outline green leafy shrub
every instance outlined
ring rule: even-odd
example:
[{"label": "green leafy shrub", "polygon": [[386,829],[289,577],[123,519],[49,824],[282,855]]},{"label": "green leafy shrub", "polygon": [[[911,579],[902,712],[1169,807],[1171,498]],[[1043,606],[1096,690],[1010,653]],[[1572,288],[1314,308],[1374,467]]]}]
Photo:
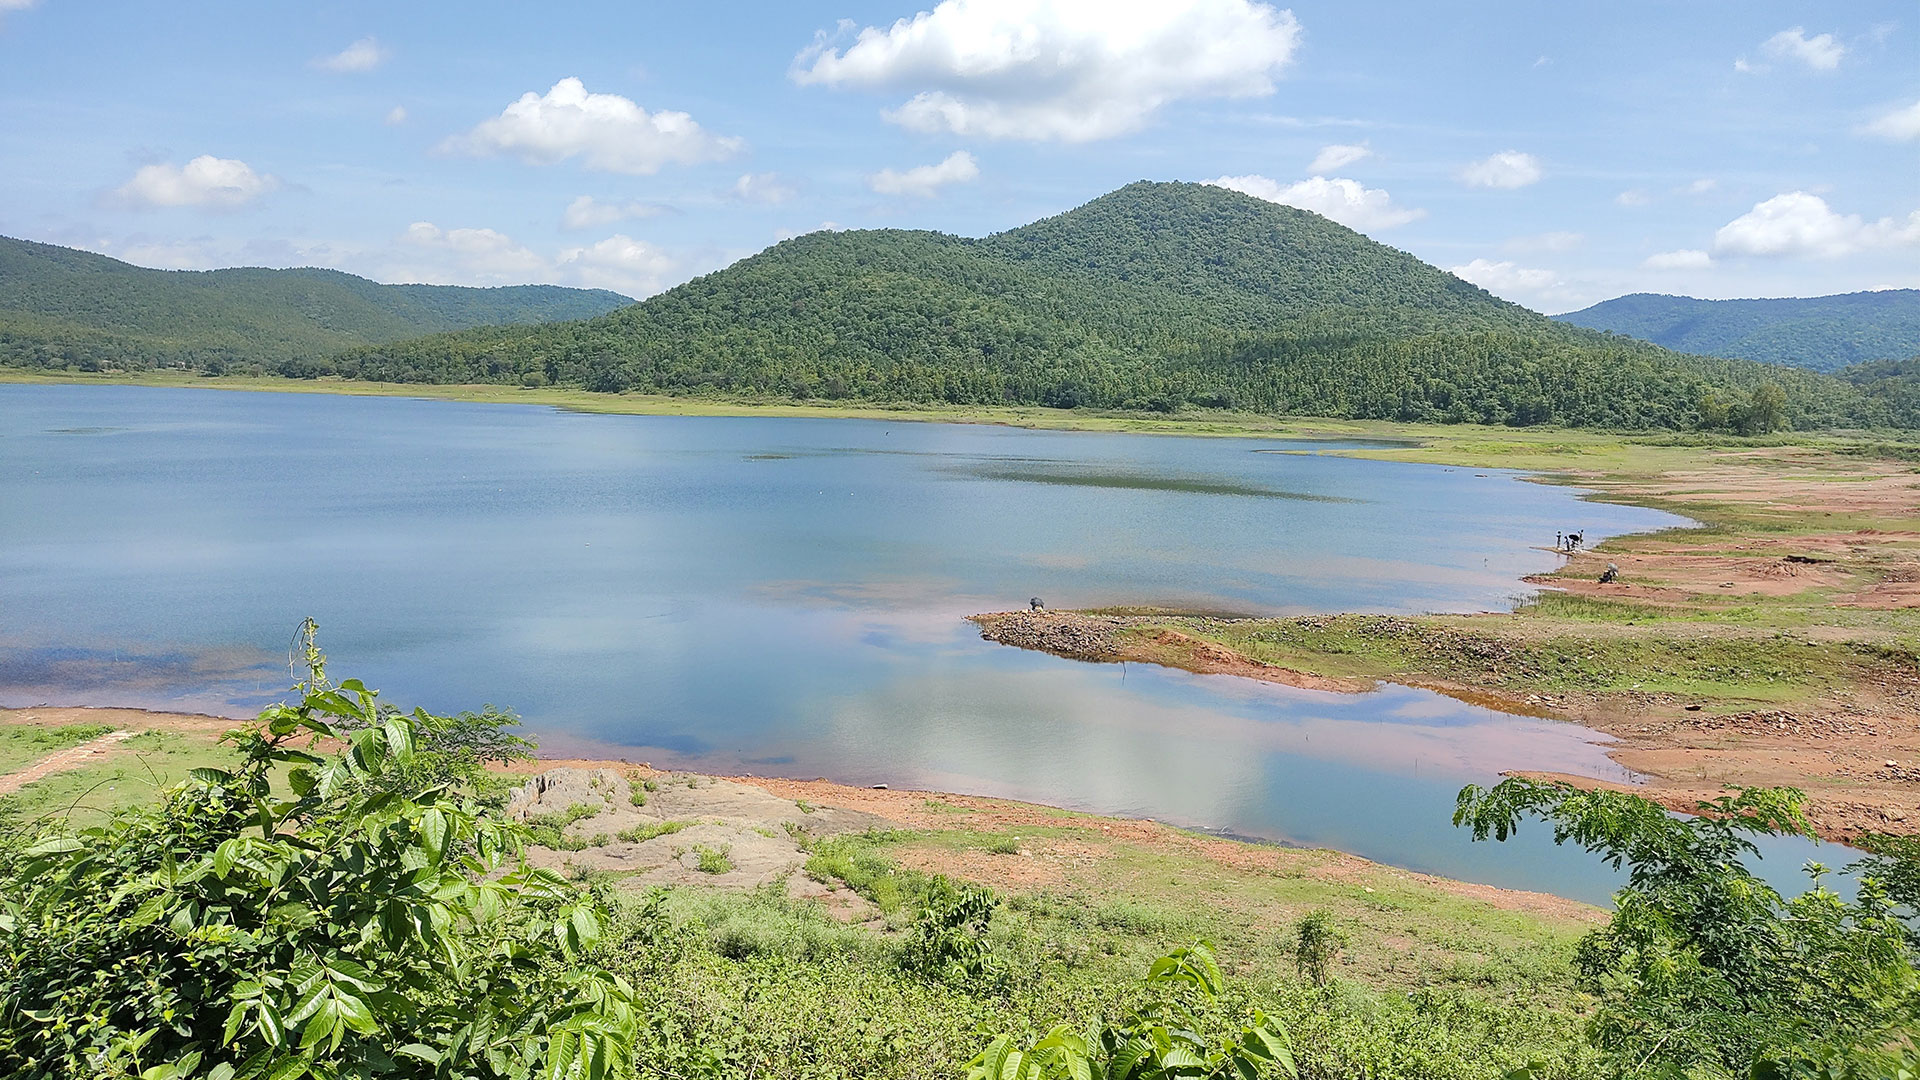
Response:
[{"label": "green leafy shrub", "polygon": [[1003,974],[991,955],[986,933],[999,898],[985,887],[957,884],[944,876],[934,876],[925,891],[922,911],[903,945],[900,956],[902,969],[921,977],[939,979],[961,985],[986,986],[999,982]]},{"label": "green leafy shrub", "polygon": [[[585,960],[600,931],[602,906],[552,874],[516,862],[525,831],[492,815],[453,785],[410,786],[441,766],[419,760],[417,731],[444,731],[458,719],[385,711],[357,680],[329,686],[316,651],[298,704],[270,706],[254,726],[233,734],[237,760],[232,770],[198,769],[156,808],[117,815],[103,826],[0,853],[0,1075],[32,1080],[138,1076],[144,1080],[362,1077],[607,1077],[627,1071],[637,1026],[631,986]],[[313,752],[317,740],[340,738],[346,745],[328,757]]]},{"label": "green leafy shrub", "polygon": [[1316,986],[1326,986],[1332,977],[1332,967],[1346,941],[1344,935],[1334,926],[1332,913],[1324,909],[1312,911],[1302,918],[1296,930],[1295,953],[1296,968],[1300,975]]},{"label": "green leafy shrub", "polygon": [[1037,1041],[1024,1045],[1010,1034],[999,1035],[967,1065],[967,1080],[1172,1080],[1179,1077],[1212,1080],[1247,1080],[1265,1074],[1298,1075],[1285,1031],[1257,1008],[1237,1030],[1221,1030],[1204,1012],[1221,998],[1225,983],[1210,946],[1203,943],[1175,951],[1154,961],[1143,983],[1147,1002],[1119,1023],[1096,1018],[1081,1032],[1061,1024]]},{"label": "green leafy shrub", "polygon": [[1582,986],[1600,999],[1589,1033],[1617,1076],[1892,1076],[1897,1069],[1920,1069],[1920,935],[1913,886],[1920,871],[1911,843],[1878,841],[1874,856],[1862,862],[1857,899],[1850,903],[1823,885],[1824,868],[1810,863],[1814,888],[1789,901],[1744,865],[1757,851],[1750,836],[1779,833],[1811,836],[1802,793],[1792,789],[1748,789],[1699,805],[1700,817],[1681,818],[1638,796],[1509,778],[1490,790],[1469,786],[1461,791],[1454,822],[1471,828],[1476,839],[1506,839],[1526,816],[1551,820],[1557,844],[1572,841],[1630,874],[1610,922],[1581,940],[1576,963]]}]

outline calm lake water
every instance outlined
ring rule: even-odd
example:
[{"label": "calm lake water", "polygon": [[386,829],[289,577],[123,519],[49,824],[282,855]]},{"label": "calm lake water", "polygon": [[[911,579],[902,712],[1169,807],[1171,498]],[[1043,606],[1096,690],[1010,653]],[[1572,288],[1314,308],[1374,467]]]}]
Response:
[{"label": "calm lake water", "polygon": [[[1583,853],[1554,849],[1538,827],[1506,845],[1473,844],[1448,824],[1456,789],[1520,767],[1624,778],[1584,728],[1499,713],[1404,687],[1344,696],[1129,665],[1089,665],[986,643],[962,616],[1044,600],[1052,607],[1142,604],[1254,613],[1503,609],[1528,592],[1520,578],[1553,567],[1556,530],[1585,531],[1589,540],[1676,523],[1657,511],[1595,504],[1508,472],[1395,464],[1280,451],[1324,449],[1315,443],[1030,431],[989,426],[795,419],[592,416],[532,407],[188,389],[0,385],[0,703],[131,705],[243,715],[285,693],[287,644],[302,616],[318,618],[335,677],[359,676],[397,704],[449,711],[490,702],[518,709],[549,753],[602,753],[665,765],[1005,795],[1349,851],[1415,870],[1602,901],[1615,880]],[[1769,868],[1785,872],[1814,850],[1801,844],[1771,847]]]}]

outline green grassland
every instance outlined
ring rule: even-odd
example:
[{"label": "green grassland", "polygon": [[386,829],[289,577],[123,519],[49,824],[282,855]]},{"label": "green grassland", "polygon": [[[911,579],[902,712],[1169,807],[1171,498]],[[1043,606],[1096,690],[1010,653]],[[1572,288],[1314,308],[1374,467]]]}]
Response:
[{"label": "green grassland", "polygon": [[25,725],[14,727],[0,727],[0,775],[13,771],[56,752],[79,745],[114,730],[108,725],[78,724],[54,726]]},{"label": "green grassland", "polygon": [[[1347,881],[1321,872],[1345,858],[1325,852],[1287,852],[1281,869],[1237,869],[1203,856],[1103,839],[1095,819],[1062,814],[1061,825],[1018,829],[1022,844],[1104,844],[1103,855],[1063,886],[1003,890],[988,936],[998,969],[985,986],[902,976],[900,929],[845,925],[777,886],[745,893],[682,888],[664,898],[654,927],[603,954],[640,985],[668,1026],[644,1037],[642,1077],[718,1074],[792,1078],[947,1077],[981,1046],[980,1031],[1041,1031],[1055,1020],[1079,1021],[1135,1003],[1135,981],[1153,957],[1198,938],[1215,942],[1235,988],[1224,1012],[1260,1004],[1288,1028],[1304,1077],[1494,1077],[1533,1061],[1544,1078],[1591,1076],[1593,1058],[1579,1036],[1589,1000],[1572,987],[1573,943],[1592,921],[1514,912],[1454,896],[1396,871],[1371,866]],[[891,927],[909,926],[929,878],[906,865],[918,856],[991,852],[1008,833],[946,829],[851,836],[824,843],[807,872],[888,903]],[[1295,925],[1309,910],[1329,910],[1344,940],[1330,985],[1317,987],[1297,971]]]},{"label": "green grassland", "polygon": [[[75,768],[55,772],[0,798],[0,815],[29,820],[69,822],[78,829],[98,823],[118,810],[152,804],[164,790],[184,780],[193,768],[224,766],[233,756],[211,733],[155,729],[134,734],[106,755]],[[113,729],[98,725],[47,725],[14,722],[0,710],[0,774],[13,771],[55,751],[75,745]]]}]

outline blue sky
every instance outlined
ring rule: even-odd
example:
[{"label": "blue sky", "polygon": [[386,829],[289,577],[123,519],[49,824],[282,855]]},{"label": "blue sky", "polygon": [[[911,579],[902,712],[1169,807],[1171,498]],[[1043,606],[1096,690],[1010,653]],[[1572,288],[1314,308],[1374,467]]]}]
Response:
[{"label": "blue sky", "polygon": [[115,3],[108,0],[0,0],[0,233],[88,248],[149,266],[324,265],[387,281],[587,284],[644,296],[816,227],[914,227],[981,235],[1065,210],[1137,178],[1212,181],[1321,212],[1541,311],[1560,312],[1633,290],[1724,297],[1806,295],[1920,284],[1920,5],[1905,2],[1463,3],[1047,2],[684,4]]}]

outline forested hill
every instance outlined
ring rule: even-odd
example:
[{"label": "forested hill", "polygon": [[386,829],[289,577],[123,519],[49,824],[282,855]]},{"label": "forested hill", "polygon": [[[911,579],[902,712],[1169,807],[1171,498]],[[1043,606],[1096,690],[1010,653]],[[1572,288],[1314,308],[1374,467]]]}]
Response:
[{"label": "forested hill", "polygon": [[207,370],[271,370],[288,361],[328,356],[350,347],[490,324],[527,323],[588,318],[631,304],[631,299],[613,292],[546,286],[482,288],[424,285],[385,285],[334,270],[249,268],[208,271],[167,271],[142,268],[98,254],[0,236],[0,363],[41,367],[139,368],[181,364]]},{"label": "forested hill", "polygon": [[[1754,416],[1799,427],[1872,424],[1894,419],[1872,386],[1741,360],[1693,356],[1552,321],[1317,215],[1205,185],[1141,182],[1056,217],[981,239],[903,230],[820,232],[798,237],[636,305],[583,321],[530,327],[494,327],[351,349],[323,360],[290,359],[273,370],[303,377],[335,375],[392,382],[562,384],[601,391],[959,404],[1030,404],[1171,410],[1191,405],[1334,417],[1661,428],[1744,426]],[[1749,410],[1751,392],[1769,382],[1785,390],[1784,406]]]},{"label": "forested hill", "polygon": [[1626,334],[1678,350],[1831,371],[1851,364],[1903,360],[1920,354],[1920,290],[1902,289],[1804,298],[1706,300],[1680,296],[1639,293],[1619,297],[1556,318],[1580,326]]}]

